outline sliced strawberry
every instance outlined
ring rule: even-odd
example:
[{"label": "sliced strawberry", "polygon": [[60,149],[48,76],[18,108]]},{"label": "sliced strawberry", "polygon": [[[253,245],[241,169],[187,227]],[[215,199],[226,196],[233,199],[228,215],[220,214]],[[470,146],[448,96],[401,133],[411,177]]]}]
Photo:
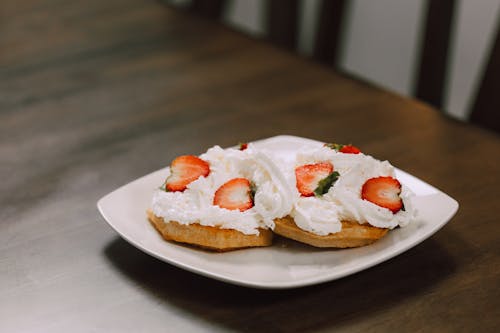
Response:
[{"label": "sliced strawberry", "polygon": [[334,143],[325,143],[324,146],[335,150],[339,152],[353,154],[357,154],[361,153],[361,150],[357,147],[350,144],[347,145]]},{"label": "sliced strawberry", "polygon": [[317,188],[320,181],[330,175],[333,171],[333,165],[328,162],[319,162],[321,163],[309,164],[300,166],[295,169],[296,181],[296,186],[301,195],[306,197],[313,196],[316,188]]},{"label": "sliced strawberry", "polygon": [[244,178],[234,178],[225,183],[216,190],[214,197],[213,204],[218,206],[224,208],[231,210],[237,210],[244,211],[249,209],[253,207],[254,203],[253,202],[252,187],[250,181]]},{"label": "sliced strawberry", "polygon": [[248,143],[239,143],[239,150],[240,150],[242,151],[247,149],[248,147]]},{"label": "sliced strawberry", "polygon": [[401,184],[397,179],[390,177],[375,177],[367,180],[362,187],[361,194],[361,198],[377,205],[388,209],[395,213],[402,209],[404,209],[402,200],[400,196],[401,190]]},{"label": "sliced strawberry", "polygon": [[358,154],[362,151],[360,149],[355,146],[351,145],[344,145],[339,151],[343,153],[354,154]]},{"label": "sliced strawberry", "polygon": [[201,176],[206,177],[210,172],[210,167],[208,163],[196,156],[190,155],[184,155],[176,158],[172,161],[170,168],[171,174],[167,179],[165,184],[168,191],[184,191],[188,184],[196,180]]}]

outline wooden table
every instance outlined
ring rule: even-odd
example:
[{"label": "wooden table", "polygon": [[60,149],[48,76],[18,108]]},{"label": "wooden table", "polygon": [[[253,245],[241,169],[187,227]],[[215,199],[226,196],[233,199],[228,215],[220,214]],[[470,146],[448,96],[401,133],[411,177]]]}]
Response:
[{"label": "wooden table", "polygon": [[[421,331],[425,332],[500,331],[500,247],[499,236],[500,140],[498,134],[447,119],[431,107],[369,85],[209,22],[170,9],[156,1],[119,0],[107,1],[2,1],[0,16],[0,332],[204,332],[208,331],[293,332],[316,331],[357,332]],[[198,154],[214,144],[226,146],[279,134],[291,134],[325,141],[352,142],[378,158],[390,160],[395,165],[446,192],[460,203],[459,212],[441,231],[418,246],[387,262],[343,279],[311,287],[277,291],[238,287],[191,274],[148,256],[121,239],[103,220],[94,206],[101,196],[136,178],[167,165],[172,158],[182,153]]]}]

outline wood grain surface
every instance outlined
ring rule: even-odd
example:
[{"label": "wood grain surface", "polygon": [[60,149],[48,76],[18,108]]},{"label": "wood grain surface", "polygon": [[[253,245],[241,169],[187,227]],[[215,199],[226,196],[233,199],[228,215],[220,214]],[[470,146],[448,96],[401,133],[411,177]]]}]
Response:
[{"label": "wood grain surface", "polygon": [[[264,43],[240,35],[204,19],[179,13],[153,0],[25,1],[3,0],[0,11],[0,332],[213,332],[236,331],[261,332],[491,332],[500,331],[500,247],[499,236],[500,140],[497,134],[473,126],[452,121],[425,104],[399,96],[345,76]],[[156,260],[129,245],[104,223],[94,205],[100,197],[131,180],[167,165],[173,157],[185,153],[199,154],[214,144],[224,146],[280,134],[292,134],[326,141],[351,142],[380,159],[389,159],[393,164],[448,193],[461,204],[458,213],[438,234],[394,259],[341,280],[305,288],[278,291],[241,288],[201,277]]]}]

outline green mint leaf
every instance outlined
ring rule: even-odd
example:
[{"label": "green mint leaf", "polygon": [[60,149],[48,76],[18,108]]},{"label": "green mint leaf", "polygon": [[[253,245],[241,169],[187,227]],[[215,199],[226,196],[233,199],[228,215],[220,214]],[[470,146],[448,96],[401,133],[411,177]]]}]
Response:
[{"label": "green mint leaf", "polygon": [[334,143],[325,143],[324,146],[337,151],[341,151],[339,150],[341,149],[346,145]]},{"label": "green mint leaf", "polygon": [[315,195],[317,196],[321,196],[328,192],[329,190],[337,180],[340,175],[337,171],[335,171],[331,173],[326,177],[319,182],[317,187],[314,191]]}]

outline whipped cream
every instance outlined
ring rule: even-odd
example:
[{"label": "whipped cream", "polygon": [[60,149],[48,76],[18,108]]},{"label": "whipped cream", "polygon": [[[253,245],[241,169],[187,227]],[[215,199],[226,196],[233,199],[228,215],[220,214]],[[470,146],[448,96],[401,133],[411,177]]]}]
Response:
[{"label": "whipped cream", "polygon": [[297,152],[296,163],[292,167],[324,161],[332,162],[335,171],[339,172],[340,176],[327,193],[320,197],[298,197],[290,214],[294,219],[297,226],[304,230],[320,235],[325,235],[341,231],[341,221],[355,221],[361,224],[369,224],[376,227],[393,229],[397,226],[406,226],[416,215],[411,199],[414,194],[403,184],[400,196],[403,202],[404,208],[395,214],[389,210],[361,198],[361,188],[368,179],[381,176],[389,176],[395,178],[395,168],[387,161],[379,161],[368,155],[362,154],[347,154],[341,153],[327,147],[321,147]]},{"label": "whipped cream", "polygon": [[[152,202],[152,210],[155,215],[161,217],[166,221],[176,221],[181,224],[187,224],[198,223],[202,225],[236,230],[248,235],[253,234],[259,234],[259,228],[274,228],[273,220],[286,215],[291,211],[294,200],[293,191],[289,182],[277,166],[270,153],[263,150],[255,149],[253,145],[249,144],[247,149],[241,151],[233,148],[225,149],[215,145],[199,157],[210,164],[210,174],[206,177],[201,177],[190,183],[183,192],[167,192],[159,189],[155,192]],[[240,177],[246,178],[255,184],[256,190],[254,198],[254,206],[246,211],[229,210],[212,204],[215,192],[219,187],[231,179]],[[171,174],[168,168],[167,177]]]}]

